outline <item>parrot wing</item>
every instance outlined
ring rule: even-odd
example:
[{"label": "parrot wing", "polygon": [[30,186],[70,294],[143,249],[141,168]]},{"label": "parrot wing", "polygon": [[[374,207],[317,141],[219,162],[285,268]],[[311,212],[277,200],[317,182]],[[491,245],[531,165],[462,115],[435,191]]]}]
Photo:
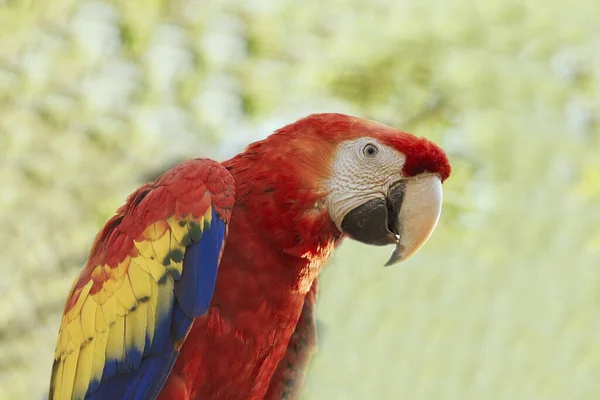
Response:
[{"label": "parrot wing", "polygon": [[143,186],[133,193],[97,236],[88,261],[72,288],[66,304],[59,332],[50,385],[50,399],[145,399],[156,397],[169,373],[194,319],[207,312],[213,293],[219,263],[225,241],[235,193],[234,180],[227,170],[216,162],[206,159],[196,159],[187,161],[169,170],[154,182]]}]

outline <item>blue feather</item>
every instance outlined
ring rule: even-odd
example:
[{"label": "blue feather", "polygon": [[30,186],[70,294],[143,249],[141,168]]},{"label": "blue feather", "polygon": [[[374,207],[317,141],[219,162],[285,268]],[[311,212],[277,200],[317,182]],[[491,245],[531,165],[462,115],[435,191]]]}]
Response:
[{"label": "blue feather", "polygon": [[151,361],[147,363],[145,371],[140,371],[140,376],[139,383],[136,388],[134,400],[140,400],[153,399],[158,395],[164,384],[175,362],[178,352],[173,351],[169,352],[166,352],[162,355],[151,359]]},{"label": "blue feather", "polygon": [[175,348],[175,343],[183,339],[193,323],[193,319],[206,313],[212,298],[218,270],[218,263],[224,239],[226,226],[218,217],[213,208],[211,224],[205,226],[198,238],[187,247],[184,256],[182,277],[174,284],[174,293],[175,297],[171,310],[156,323],[152,344],[149,346],[149,335],[142,354],[136,349],[127,349],[126,359],[120,362],[113,360],[106,360],[101,382],[91,382],[85,399],[97,400],[106,399],[130,399],[135,400],[154,399],[162,388],[176,360],[178,353]]},{"label": "blue feather", "polygon": [[183,339],[191,326],[193,319],[187,316],[177,302],[177,306],[173,312],[173,317],[171,331],[171,337],[173,341],[179,341]]},{"label": "blue feather", "polygon": [[178,302],[175,302],[173,312],[167,315],[159,324],[169,326],[168,335],[162,343],[162,347],[155,346],[153,351],[145,353],[138,368],[134,370],[122,371],[107,379],[104,376],[102,381],[92,393],[91,389],[86,399],[94,400],[109,399],[132,399],[139,400],[155,398],[164,384],[174,364],[178,353],[175,349],[174,342],[182,339],[190,328],[193,320],[185,315]]},{"label": "blue feather", "polygon": [[117,372],[117,360],[113,359],[106,359],[103,371],[103,379],[110,378],[114,376]]},{"label": "blue feather", "polygon": [[163,318],[160,323],[156,322],[154,335],[152,343],[150,347],[149,354],[160,354],[163,350],[170,336],[170,332],[171,320],[172,308]]},{"label": "blue feather", "polygon": [[196,318],[202,315],[208,310],[213,294],[218,270],[218,263],[223,243],[225,232],[225,223],[218,217],[213,208],[212,215],[212,220],[210,226],[205,227],[202,235],[198,243],[193,244],[187,248],[184,256],[182,277],[175,285],[175,293],[184,312],[191,318]]}]

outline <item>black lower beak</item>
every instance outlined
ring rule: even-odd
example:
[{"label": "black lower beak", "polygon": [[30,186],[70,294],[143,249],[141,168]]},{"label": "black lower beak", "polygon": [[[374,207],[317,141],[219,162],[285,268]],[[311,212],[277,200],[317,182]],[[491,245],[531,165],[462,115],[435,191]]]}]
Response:
[{"label": "black lower beak", "polygon": [[386,199],[374,199],[367,202],[350,211],[342,220],[341,229],[348,235],[355,240],[368,244],[380,246],[397,243],[401,234],[401,221],[399,221],[399,215],[405,191],[405,181],[398,181],[391,186]]}]

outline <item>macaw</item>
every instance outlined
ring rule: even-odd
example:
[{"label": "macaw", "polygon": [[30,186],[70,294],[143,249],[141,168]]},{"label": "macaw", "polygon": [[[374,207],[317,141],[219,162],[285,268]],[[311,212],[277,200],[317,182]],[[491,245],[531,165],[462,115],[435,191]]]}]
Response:
[{"label": "macaw", "polygon": [[139,187],[97,235],[84,268],[74,282],[67,299],[57,341],[49,393],[49,399],[294,399],[302,386],[304,374],[316,346],[315,308],[319,275],[334,249],[347,237],[370,245],[396,245],[387,266],[408,259],[424,244],[436,226],[442,208],[442,182],[450,176],[450,165],[444,151],[432,142],[376,122],[340,114],[313,114],[276,131],[268,138],[248,146],[245,151],[222,164],[205,158],[188,160],[167,171],[155,181]]}]

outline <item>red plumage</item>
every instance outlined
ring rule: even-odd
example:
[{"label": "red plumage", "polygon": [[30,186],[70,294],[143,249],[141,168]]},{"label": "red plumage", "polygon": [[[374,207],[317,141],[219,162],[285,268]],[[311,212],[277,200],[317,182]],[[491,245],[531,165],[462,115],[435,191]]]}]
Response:
[{"label": "red plumage", "polygon": [[370,136],[406,154],[405,174],[410,176],[425,171],[438,173],[444,180],[450,174],[450,166],[443,151],[426,139],[418,138],[378,123],[338,114],[316,114],[283,128],[264,140],[251,145],[241,154],[223,163],[236,181],[236,200],[231,219],[228,239],[220,265],[215,291],[208,314],[195,321],[159,399],[281,399],[282,393],[295,394],[301,385],[304,372],[316,343],[314,322],[317,276],[343,237],[331,220],[323,204],[326,194],[323,183],[329,175],[334,152],[341,141],[363,136]]},{"label": "red plumage", "polygon": [[[87,263],[73,287],[66,305],[51,380],[51,397],[79,398],[87,394],[96,398],[119,397],[134,393],[140,396],[155,396],[175,359],[175,364],[158,398],[165,400],[194,399],[269,399],[294,398],[299,392],[308,363],[316,346],[315,309],[319,274],[344,235],[337,227],[348,233],[348,226],[332,221],[331,193],[337,194],[330,181],[354,187],[349,196],[354,210],[366,205],[385,203],[384,231],[400,242],[396,224],[390,228],[390,206],[379,198],[391,185],[376,183],[386,179],[434,182],[439,192],[441,183],[451,172],[445,153],[433,143],[376,122],[338,114],[315,114],[282,128],[264,140],[250,145],[243,153],[221,164],[205,159],[190,160],[172,168],[155,181],[138,188],[96,237]],[[354,175],[339,177],[336,159],[352,162],[366,147],[338,156],[341,143],[366,137],[401,152],[387,151],[395,162],[385,165],[389,171],[366,169],[359,163],[353,165],[369,188],[355,187]],[[363,222],[372,220],[372,213],[366,218],[352,216],[360,232],[370,232]],[[363,189],[379,197],[365,202]],[[423,180],[407,178],[429,171]],[[432,232],[420,229],[421,236]],[[415,214],[425,214],[416,206]]]},{"label": "red plumage", "polygon": [[206,314],[212,294],[234,200],[235,183],[230,173],[219,163],[206,159],[188,160],[168,171],[156,181],[137,189],[97,235],[87,262],[74,284],[67,300],[59,331],[50,381],[49,399],[155,398],[163,385],[194,318]]},{"label": "red plumage", "polygon": [[[225,196],[222,181],[230,181],[232,177],[220,175],[212,165],[212,160],[195,159],[181,163],[161,176],[157,181],[143,185],[130,195],[125,205],[119,208],[96,237],[89,255],[89,259],[74,286],[65,308],[66,313],[77,302],[81,289],[88,281],[91,274],[94,284],[89,294],[97,293],[102,287],[102,283],[110,278],[101,270],[96,276],[92,273],[96,266],[105,264],[114,269],[126,256],[135,256],[137,251],[132,240],[142,240],[141,235],[147,226],[173,215],[202,215],[211,201],[219,215],[228,223],[230,216],[230,211],[233,206],[233,199]],[[143,201],[151,189],[153,191],[152,202]],[[196,201],[204,197],[204,201]]]}]

